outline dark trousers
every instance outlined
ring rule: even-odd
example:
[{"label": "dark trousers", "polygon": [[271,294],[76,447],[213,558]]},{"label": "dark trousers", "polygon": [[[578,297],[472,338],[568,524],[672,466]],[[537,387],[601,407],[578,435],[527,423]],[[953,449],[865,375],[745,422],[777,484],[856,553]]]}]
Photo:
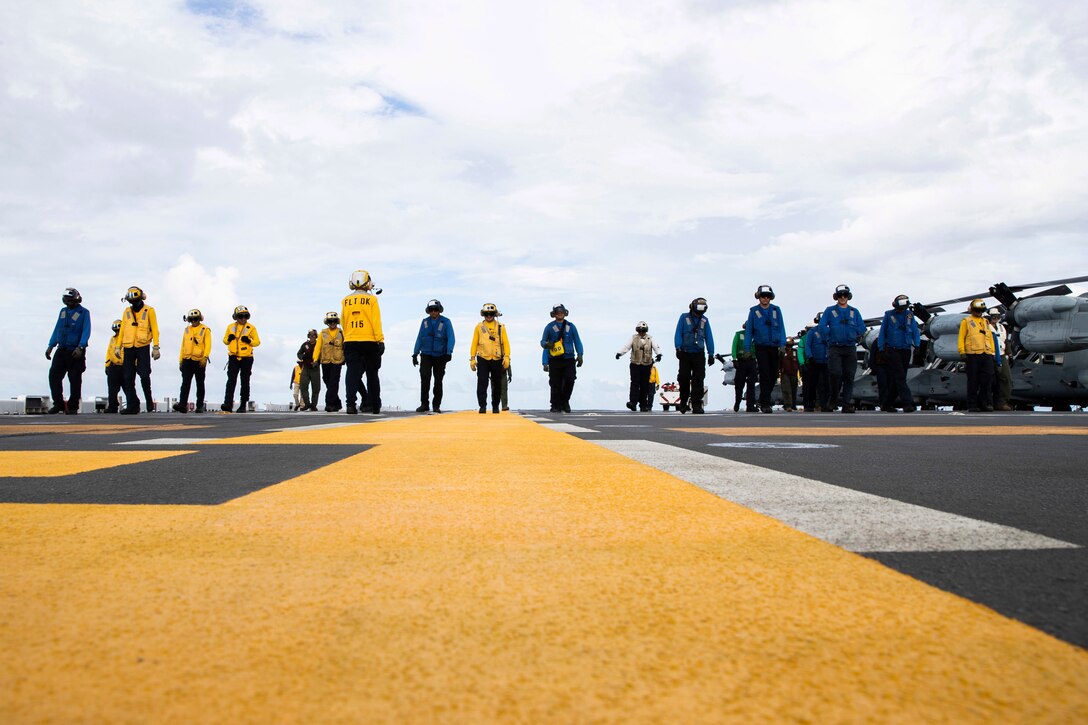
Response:
[{"label": "dark trousers", "polygon": [[195,380],[196,388],[196,408],[204,407],[205,399],[205,366],[201,365],[201,361],[187,359],[182,361],[180,367],[182,378],[182,382],[179,397],[179,401],[182,406],[187,406],[191,383]]},{"label": "dark trousers", "polygon": [[69,409],[78,412],[81,398],[82,375],[86,368],[85,353],[75,359],[72,354],[76,348],[62,348],[57,348],[52,357],[48,378],[53,405],[62,405],[65,401],[62,384],[63,379],[67,377],[70,390],[68,400],[75,406]]},{"label": "dark trousers", "polygon": [[905,410],[910,410],[914,408],[913,397],[907,381],[907,376],[911,355],[911,349],[900,349],[886,348],[885,352],[887,360],[890,388],[887,396],[882,403],[887,402],[889,409],[897,404]]},{"label": "dark trousers", "polygon": [[995,405],[1008,405],[1010,401],[1012,384],[1010,363],[1008,356],[1003,356],[1001,365],[997,365],[995,360],[995,373],[993,389],[994,401]]},{"label": "dark trousers", "polygon": [[446,356],[433,356],[421,353],[420,360],[421,394],[421,402],[423,406],[428,406],[432,375],[434,379],[433,402],[433,409],[440,409],[443,396],[443,382],[447,361]]},{"label": "dark trousers", "polygon": [[758,368],[758,373],[760,390],[759,403],[761,407],[771,407],[773,390],[778,377],[779,369],[779,354],[777,346],[755,345],[755,351]]},{"label": "dark trousers", "polygon": [[809,371],[809,381],[805,383],[804,392],[805,408],[817,407],[823,410],[829,410],[829,383],[828,364],[824,362],[809,361],[806,366]]},{"label": "dark trousers", "polygon": [[889,365],[885,362],[871,364],[871,368],[875,377],[877,386],[877,396],[878,404],[881,409],[894,407],[894,398],[896,394],[896,390],[891,380]]},{"label": "dark trousers", "polygon": [[651,369],[652,365],[639,365],[632,363],[630,365],[630,376],[631,382],[629,396],[629,402],[633,405],[637,404],[641,410],[648,410],[647,401],[652,394],[652,387],[649,382]]},{"label": "dark trousers", "polygon": [[735,376],[734,380],[735,392],[735,401],[738,405],[742,398],[745,400],[747,409],[755,406],[755,387],[758,377],[758,362],[754,359],[734,359]]},{"label": "dark trousers", "polygon": [[[341,375],[343,364],[325,363],[320,364],[322,377],[325,387],[325,406],[328,412],[339,411],[342,407],[342,402],[339,393]],[[365,385],[362,389],[362,393],[365,399],[366,393]],[[314,402],[316,405],[316,395]]]},{"label": "dark trousers", "polygon": [[966,355],[967,393],[967,408],[992,407],[992,391],[995,363],[994,355],[983,353]]},{"label": "dark trousers", "polygon": [[225,391],[224,402],[229,406],[233,406],[235,387],[241,377],[240,394],[240,403],[245,404],[250,400],[250,380],[254,357],[244,357],[230,356],[228,360],[227,381]]},{"label": "dark trousers", "polygon": [[839,404],[844,407],[853,406],[852,392],[857,369],[857,348],[853,345],[848,346],[830,346],[828,368],[830,380],[831,398],[830,403],[832,407]]},{"label": "dark trousers", "polygon": [[152,404],[151,384],[150,380],[151,366],[150,346],[123,348],[123,382],[122,386],[126,400],[126,408],[135,411],[139,409],[140,402],[136,391],[135,382],[138,374],[149,411]]},{"label": "dark trousers", "polygon": [[576,376],[575,359],[560,357],[549,357],[549,377],[551,410],[564,410],[569,407],[569,403],[575,384]]},{"label": "dark trousers", "polygon": [[321,371],[318,364],[313,364],[312,366],[300,365],[300,395],[304,407],[308,408],[317,404],[319,398],[321,385]]},{"label": "dark trousers", "polygon": [[487,394],[489,383],[491,387],[491,398],[493,410],[500,406],[501,390],[501,383],[504,372],[501,359],[489,360],[477,356],[477,400],[480,408],[485,408],[487,404]]},{"label": "dark trousers", "polygon": [[[353,341],[344,343],[344,349],[346,373],[346,398],[349,407],[355,406],[356,394],[360,395],[367,408],[375,413],[381,411],[381,390],[378,372],[381,366],[381,357],[377,342],[365,342]],[[365,386],[362,381],[365,374],[366,379]]]},{"label": "dark trousers", "polygon": [[796,372],[792,373],[782,372],[780,377],[781,391],[785,408],[794,408],[796,403],[798,384],[798,377]]},{"label": "dark trousers", "polygon": [[680,405],[684,406],[691,405],[692,410],[701,410],[703,406],[703,397],[705,386],[706,356],[700,352],[686,352],[680,351],[679,356],[678,382],[680,397]]},{"label": "dark trousers", "polygon": [[105,367],[107,382],[107,412],[116,413],[119,409],[119,395],[122,388],[124,375],[122,364],[110,364]]}]

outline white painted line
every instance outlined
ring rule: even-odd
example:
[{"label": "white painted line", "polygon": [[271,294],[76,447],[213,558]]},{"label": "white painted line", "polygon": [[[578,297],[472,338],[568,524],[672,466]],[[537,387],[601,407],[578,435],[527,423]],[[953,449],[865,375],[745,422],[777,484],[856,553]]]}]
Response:
[{"label": "white painted line", "polygon": [[222,440],[217,438],[187,438],[175,437],[171,438],[159,438],[117,442],[113,445],[188,445],[208,442]]},{"label": "white painted line", "polygon": [[696,485],[713,494],[779,520],[803,532],[851,551],[862,553],[1056,549],[1080,548],[1073,544],[1022,530],[923,507],[720,457],[645,440],[620,441],[610,440],[595,443]]},{"label": "white painted line", "polygon": [[755,442],[730,442],[710,443],[709,446],[715,447],[732,448],[755,449],[819,449],[838,448],[839,446],[835,444],[811,443],[776,441],[757,441]]},{"label": "white painted line", "polygon": [[542,427],[544,427],[558,432],[569,433],[598,433],[598,431],[565,423],[553,423],[549,424],[545,423],[541,423]]},{"label": "white painted line", "polygon": [[262,432],[292,432],[331,429],[361,424],[367,422],[365,419],[358,421],[343,422],[324,424],[318,424],[306,426],[290,427],[267,429]]}]

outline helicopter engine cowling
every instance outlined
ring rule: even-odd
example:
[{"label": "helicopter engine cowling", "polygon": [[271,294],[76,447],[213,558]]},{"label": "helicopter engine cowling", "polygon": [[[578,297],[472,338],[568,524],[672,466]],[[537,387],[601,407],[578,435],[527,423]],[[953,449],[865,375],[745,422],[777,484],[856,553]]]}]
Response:
[{"label": "helicopter engine cowling", "polygon": [[1080,297],[1044,297],[1024,299],[1019,302],[1009,311],[1015,325],[1020,326],[1019,341],[1023,348],[1035,353],[1064,353],[1088,349],[1088,299]]},{"label": "helicopter engine cowling", "polygon": [[929,336],[935,340],[942,337],[951,337],[955,343],[955,338],[958,334],[961,321],[967,316],[966,314],[946,313],[942,313],[931,318],[926,325],[926,331]]}]

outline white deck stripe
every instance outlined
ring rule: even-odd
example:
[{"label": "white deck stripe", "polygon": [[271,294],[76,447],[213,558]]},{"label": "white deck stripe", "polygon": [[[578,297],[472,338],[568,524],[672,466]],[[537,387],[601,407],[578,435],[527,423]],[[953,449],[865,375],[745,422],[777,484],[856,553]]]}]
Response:
[{"label": "white deck stripe", "polygon": [[645,440],[607,440],[594,443],[685,480],[713,494],[779,520],[810,535],[854,552],[916,552],[1051,549],[1079,548],[1073,544],[1011,527],[969,518],[720,457]]},{"label": "white deck stripe", "polygon": [[565,423],[538,423],[543,427],[560,432],[567,433],[600,433],[598,431]]},{"label": "white deck stripe", "polygon": [[307,431],[331,429],[366,423],[366,419],[346,422],[342,422],[325,424],[319,424],[304,426],[290,427],[267,429],[262,432],[286,432]]}]

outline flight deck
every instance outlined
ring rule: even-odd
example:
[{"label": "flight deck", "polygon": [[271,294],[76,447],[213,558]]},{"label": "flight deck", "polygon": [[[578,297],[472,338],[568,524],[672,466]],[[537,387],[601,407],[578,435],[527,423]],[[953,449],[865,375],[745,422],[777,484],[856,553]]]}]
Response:
[{"label": "flight deck", "polygon": [[895,720],[900,721],[1088,721],[1088,494],[1084,473],[1088,418],[1081,414],[707,414],[522,411],[514,414],[274,414],[11,416],[0,422],[0,721],[74,721],[322,722]]}]

